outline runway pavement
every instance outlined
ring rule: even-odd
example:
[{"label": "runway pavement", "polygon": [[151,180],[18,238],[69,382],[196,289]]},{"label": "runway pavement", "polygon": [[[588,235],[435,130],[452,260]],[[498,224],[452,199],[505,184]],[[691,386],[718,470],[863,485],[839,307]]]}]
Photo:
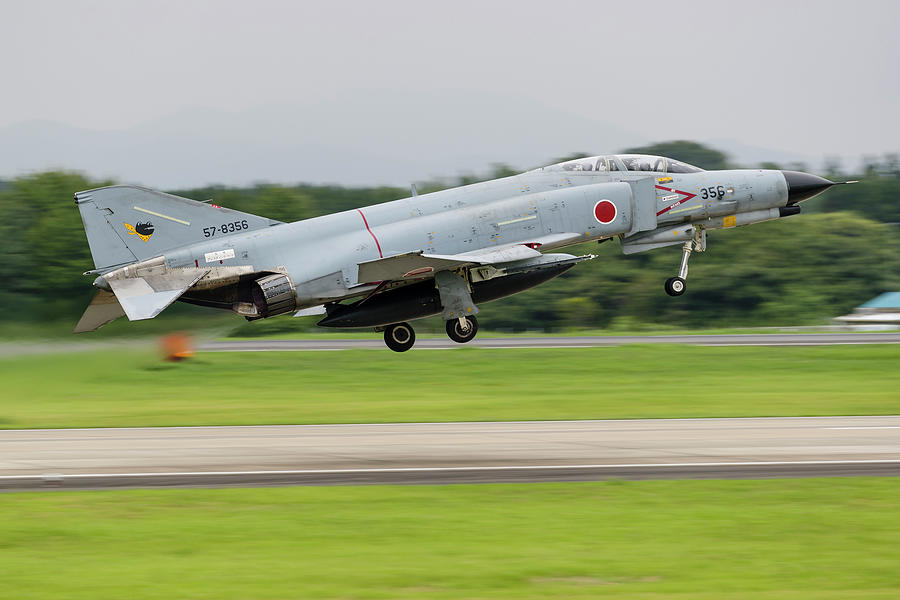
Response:
[{"label": "runway pavement", "polygon": [[[569,336],[533,337],[478,338],[465,345],[455,343],[446,338],[418,339],[413,350],[431,350],[467,347],[492,348],[576,348],[625,345],[630,344],[681,344],[711,346],[798,346],[880,344],[900,344],[900,332],[882,333],[820,333],[688,335],[642,336]],[[197,348],[201,351],[327,351],[357,349],[386,349],[381,338],[360,339],[235,340],[206,342]]]},{"label": "runway pavement", "polygon": [[131,487],[220,486],[579,481],[608,479],[741,478],[876,475],[900,476],[900,416],[834,417],[442,423],[43,430],[0,430],[0,490],[71,489]]}]

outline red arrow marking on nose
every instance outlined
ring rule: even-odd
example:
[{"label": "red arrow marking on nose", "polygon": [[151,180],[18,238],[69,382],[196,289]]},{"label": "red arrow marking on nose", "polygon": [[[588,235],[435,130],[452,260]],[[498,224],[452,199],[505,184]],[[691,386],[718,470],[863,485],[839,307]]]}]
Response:
[{"label": "red arrow marking on nose", "polygon": [[664,191],[675,192],[685,197],[667,206],[658,212],[656,216],[660,216],[673,208],[682,204],[695,197],[696,197],[696,194],[691,193],[658,185],[655,185],[656,188]]}]

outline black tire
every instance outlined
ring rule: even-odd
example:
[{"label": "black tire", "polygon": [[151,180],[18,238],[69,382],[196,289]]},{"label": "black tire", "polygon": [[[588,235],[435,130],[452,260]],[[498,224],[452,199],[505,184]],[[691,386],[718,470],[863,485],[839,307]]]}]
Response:
[{"label": "black tire", "polygon": [[415,333],[412,327],[408,323],[404,323],[393,324],[386,327],[384,331],[384,340],[386,345],[392,350],[396,352],[404,352],[412,348],[415,342]]},{"label": "black tire", "polygon": [[459,343],[466,343],[475,338],[478,330],[478,323],[475,316],[468,316],[463,318],[465,319],[468,327],[464,329],[460,326],[460,321],[457,317],[446,322],[446,331],[449,338],[453,341]]},{"label": "black tire", "polygon": [[679,277],[673,277],[666,280],[665,285],[665,290],[668,295],[673,296],[680,296],[686,291],[686,284],[685,280]]}]

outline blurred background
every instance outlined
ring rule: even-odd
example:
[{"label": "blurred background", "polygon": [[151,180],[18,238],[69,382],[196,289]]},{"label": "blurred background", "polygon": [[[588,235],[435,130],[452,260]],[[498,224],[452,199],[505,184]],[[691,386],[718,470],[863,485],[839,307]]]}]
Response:
[{"label": "blurred background", "polygon": [[[463,2],[443,6],[401,1],[384,3],[90,2],[6,3],[0,29],[4,87],[0,100],[0,233],[5,253],[0,268],[0,317],[6,337],[67,334],[94,292],[83,272],[93,267],[72,193],[115,182],[139,184],[288,222],[408,196],[411,182],[423,192],[499,177],[573,157],[627,151],[666,155],[708,169],[739,167],[787,168],[817,173],[836,180],[863,179],[859,185],[836,188],[804,204],[802,217],[710,235],[709,251],[691,262],[691,292],[676,302],[661,292],[681,257],[677,247],[624,257],[615,243],[576,249],[601,256],[538,289],[486,306],[482,327],[505,330],[592,328],[620,330],[823,325],[882,292],[900,290],[900,119],[899,40],[894,31],[900,11],[896,2],[861,2],[851,16],[841,2],[760,2],[738,15],[721,2],[561,3]],[[237,317],[178,305],[152,323],[112,323],[94,337],[183,327],[213,327],[239,335],[310,329],[315,320],[282,319],[246,324]]]},{"label": "blurred background", "polygon": [[[0,0],[0,488],[15,473],[30,478],[29,493],[0,493],[0,598],[599,598],[900,598],[900,514],[896,477],[780,478],[789,475],[886,473],[900,456],[900,347],[896,333],[844,345],[734,347],[636,343],[616,347],[487,349],[397,354],[384,348],[325,352],[211,351],[210,345],[282,348],[275,340],[203,343],[222,336],[347,337],[381,335],[316,330],[316,317],[245,321],[236,315],[176,303],[156,319],[131,323],[121,318],[92,334],[70,333],[94,294],[91,258],[73,193],[113,183],[137,184],[288,222],[409,196],[512,174],[582,155],[640,152],[668,156],[708,169],[755,167],[794,169],[861,184],[835,187],[804,203],[801,216],[710,234],[707,251],[691,258],[689,292],[673,299],[662,288],[681,262],[678,246],[625,257],[616,241],[566,250],[599,255],[544,286],[480,307],[480,337],[523,331],[630,333],[823,327],[884,292],[900,292],[900,3],[896,0],[610,1],[492,1]],[[357,473],[361,486],[74,491],[73,474],[122,475],[126,485],[143,485],[133,474],[154,471],[167,488],[171,472],[398,467],[413,484],[423,467],[473,465],[592,465],[619,460],[652,466],[677,461],[772,461],[782,457],[798,464],[753,472],[772,479],[468,485],[367,485],[384,480]],[[552,426],[553,441],[532,420],[675,419],[643,425],[644,450],[634,430],[603,423]],[[796,417],[880,414],[806,428]],[[417,332],[445,337],[440,319],[415,322]],[[825,471],[815,465],[837,458],[860,464]],[[879,305],[900,317],[900,293]],[[767,417],[753,427],[730,417]],[[714,464],[699,477],[724,476]]]}]

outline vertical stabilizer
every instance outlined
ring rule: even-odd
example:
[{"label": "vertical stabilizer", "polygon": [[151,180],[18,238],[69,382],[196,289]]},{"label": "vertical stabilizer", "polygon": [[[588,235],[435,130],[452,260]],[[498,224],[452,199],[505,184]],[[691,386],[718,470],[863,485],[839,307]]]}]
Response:
[{"label": "vertical stabilizer", "polygon": [[96,268],[102,270],[162,255],[167,250],[216,237],[221,237],[280,224],[278,221],[144,188],[132,186],[112,186],[79,192],[75,196]]}]

